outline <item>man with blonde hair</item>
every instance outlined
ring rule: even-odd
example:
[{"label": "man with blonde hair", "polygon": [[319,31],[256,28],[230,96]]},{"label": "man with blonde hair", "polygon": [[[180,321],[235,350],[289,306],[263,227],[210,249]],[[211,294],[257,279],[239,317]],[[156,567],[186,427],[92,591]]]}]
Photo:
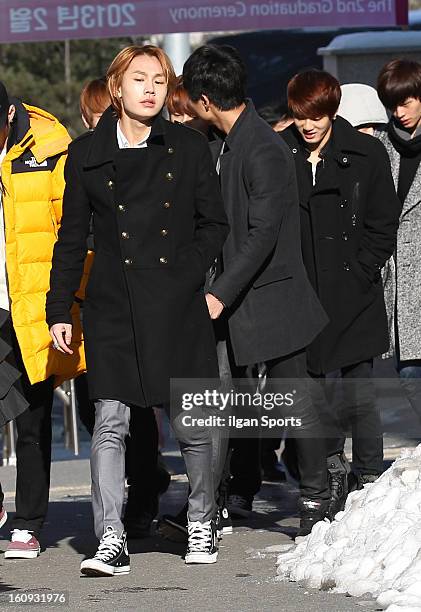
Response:
[{"label": "man with blonde hair", "polygon": [[[95,556],[82,562],[81,571],[88,575],[112,575],[129,573],[130,565],[121,515],[124,498],[124,451],[131,413],[156,405],[168,405],[170,396],[170,378],[217,378],[218,369],[213,330],[203,291],[206,273],[220,250],[227,234],[227,224],[217,178],[205,137],[196,132],[164,120],[160,114],[175,78],[170,60],[162,50],[153,46],[133,46],[122,50],[113,61],[106,76],[113,106],[104,113],[95,130],[87,133],[71,144],[67,166],[63,220],[54,254],[47,314],[51,335],[59,352],[71,354],[72,327],[68,309],[82,274],[90,216],[93,212],[95,255],[84,307],[84,332],[86,341],[89,391],[96,408],[91,457],[92,491],[95,531],[100,543]],[[187,563],[214,563],[217,558],[214,487],[211,468],[212,440],[206,427],[182,428],[182,415],[174,406],[170,416],[183,453],[190,484]]]}]

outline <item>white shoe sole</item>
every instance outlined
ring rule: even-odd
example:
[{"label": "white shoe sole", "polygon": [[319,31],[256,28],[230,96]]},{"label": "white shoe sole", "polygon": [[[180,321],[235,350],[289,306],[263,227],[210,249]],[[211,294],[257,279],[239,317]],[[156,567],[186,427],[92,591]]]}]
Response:
[{"label": "white shoe sole", "polygon": [[8,518],[7,512],[5,511],[4,510],[4,514],[1,520],[0,521],[0,528],[3,527],[3,526],[6,522]]},{"label": "white shoe sole", "polygon": [[36,550],[25,551],[19,550],[6,550],[4,554],[4,558],[7,559],[30,559],[37,558],[40,554],[40,549]]},{"label": "white shoe sole", "polygon": [[229,535],[233,533],[233,526],[231,525],[229,526],[227,526],[223,527],[222,531],[222,535]]},{"label": "white shoe sole", "polygon": [[212,554],[202,553],[190,553],[186,555],[185,560],[185,564],[212,564],[217,562],[218,552],[216,552]]},{"label": "white shoe sole", "polygon": [[109,576],[129,574],[130,570],[130,566],[114,567],[110,566],[99,561],[90,560],[88,561],[82,561],[80,569],[81,573],[88,576]]}]

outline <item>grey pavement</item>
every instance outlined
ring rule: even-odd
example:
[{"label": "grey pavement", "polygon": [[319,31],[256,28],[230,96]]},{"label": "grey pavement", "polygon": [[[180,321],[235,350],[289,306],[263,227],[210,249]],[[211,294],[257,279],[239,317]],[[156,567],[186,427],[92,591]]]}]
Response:
[{"label": "grey pavement", "polygon": [[[266,548],[290,542],[298,523],[295,513],[296,490],[291,483],[265,484],[255,503],[255,511],[249,521],[236,527],[233,534],[224,537],[217,564],[208,566],[186,566],[182,559],[184,548],[182,544],[172,543],[156,535],[147,539],[129,542],[132,569],[130,575],[110,578],[89,578],[80,576],[79,567],[81,560],[95,550],[96,541],[93,535],[89,490],[89,461],[83,460],[53,462],[50,510],[41,540],[44,550],[37,560],[0,560],[0,610],[86,610],[106,612],[145,611],[221,611],[236,612],[260,610],[264,611],[349,612],[363,609],[374,609],[373,603],[330,593],[307,590],[296,584],[276,581],[276,553]],[[167,462],[176,473],[169,490],[162,498],[161,512],[175,512],[185,500],[187,483],[182,473],[182,462],[177,453],[173,451],[167,454]],[[36,591],[52,594],[66,592],[69,604],[61,606],[7,604],[11,597]],[[5,467],[0,472],[6,496],[5,504],[9,513],[13,511],[15,467]],[[5,549],[7,541],[0,541],[0,552]],[[3,537],[7,538],[7,523],[2,532]]]},{"label": "grey pavement", "polygon": [[[253,515],[246,523],[236,525],[232,535],[223,538],[217,565],[187,567],[183,561],[184,545],[168,542],[156,534],[146,540],[129,541],[132,569],[130,575],[110,578],[89,578],[80,576],[79,567],[81,560],[95,551],[96,541],[93,535],[90,499],[89,448],[88,436],[81,430],[81,450],[79,459],[74,459],[71,452],[63,446],[62,408],[55,405],[53,424],[54,440],[51,490],[49,514],[41,538],[43,553],[36,560],[3,560],[1,553],[7,546],[8,524],[2,529],[0,544],[0,610],[36,611],[45,608],[52,610],[119,612],[133,611],[142,612],[208,612],[278,611],[287,612],[348,612],[377,609],[371,598],[356,599],[336,594],[305,589],[299,584],[276,581],[276,551],[269,548],[290,542],[299,523],[295,513],[297,493],[293,483],[265,484],[255,501]],[[396,388],[387,390],[379,400],[385,427],[385,467],[398,456],[402,447],[416,445],[421,438],[420,423]],[[182,460],[173,441],[166,436],[165,459],[174,476],[169,490],[161,499],[161,513],[176,513],[185,500],[187,486]],[[29,605],[7,604],[16,595],[23,596],[37,591],[49,595],[65,592],[68,598],[67,605]],[[16,469],[5,465],[0,471],[7,512],[13,513]],[[381,362],[375,366],[378,378],[390,377],[390,364]],[[349,440],[346,453],[351,456]]]}]

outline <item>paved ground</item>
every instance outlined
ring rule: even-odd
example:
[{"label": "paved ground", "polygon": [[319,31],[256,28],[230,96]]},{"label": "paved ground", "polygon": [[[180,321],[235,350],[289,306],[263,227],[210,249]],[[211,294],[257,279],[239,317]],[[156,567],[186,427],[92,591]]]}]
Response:
[{"label": "paved ground", "polygon": [[[49,594],[67,592],[68,606],[48,606],[49,609],[91,610],[104,612],[127,611],[148,612],[152,610],[159,612],[197,611],[226,612],[261,611],[350,612],[365,609],[375,609],[373,602],[359,600],[340,595],[308,591],[296,584],[275,581],[276,552],[266,548],[290,542],[298,521],[294,514],[296,492],[290,484],[275,485],[265,484],[255,504],[256,511],[247,523],[236,527],[234,535],[224,537],[217,565],[188,567],[182,561],[183,545],[167,542],[157,535],[145,540],[129,542],[132,570],[130,575],[112,578],[86,578],[79,575],[79,562],[95,549],[95,541],[92,535],[89,490],[89,465],[87,460],[54,462],[53,469],[50,510],[42,539],[44,550],[38,560],[1,560],[0,610],[40,610],[43,606],[7,604],[11,597],[26,594],[33,590]],[[175,476],[169,491],[162,499],[162,512],[177,509],[184,498],[186,487],[185,478],[180,474]],[[2,471],[2,480],[6,494],[6,508],[12,512],[15,468],[6,466]],[[182,471],[182,460],[173,454],[167,460],[176,473]],[[7,540],[0,540],[0,551],[5,549]],[[8,537],[5,525],[3,536]]]},{"label": "paved ground", "polygon": [[[296,584],[276,581],[276,551],[269,548],[290,542],[298,523],[295,513],[296,490],[289,484],[275,485],[265,484],[255,503],[255,511],[250,521],[236,527],[233,535],[224,538],[217,565],[189,567],[183,563],[183,546],[166,541],[157,535],[145,540],[129,542],[132,570],[130,575],[114,578],[86,578],[79,575],[79,562],[95,550],[96,542],[93,536],[90,502],[89,447],[87,435],[81,430],[81,451],[79,460],[69,460],[73,454],[63,446],[62,410],[55,409],[52,481],[50,511],[41,540],[44,549],[39,559],[24,561],[0,560],[0,610],[38,611],[43,607],[52,610],[119,612],[133,611],[140,612],[223,612],[271,611],[294,612],[350,612],[376,609],[374,602],[366,598],[361,600],[331,593],[308,591]],[[420,425],[397,391],[393,390],[381,398],[382,415],[385,426],[385,458],[391,460],[398,456],[402,446],[414,446],[421,437]],[[161,500],[161,512],[175,512],[185,500],[186,486],[182,461],[172,441],[167,439],[166,461],[175,475],[169,491]],[[65,592],[69,602],[65,606],[41,606],[8,604],[9,599],[33,591],[51,594]],[[6,496],[7,511],[13,513],[15,467],[2,467],[0,476]],[[0,552],[4,550],[7,542],[0,539]],[[382,363],[378,377],[386,376]],[[7,526],[1,531],[4,538],[8,537]],[[347,455],[351,454],[347,443]]]}]

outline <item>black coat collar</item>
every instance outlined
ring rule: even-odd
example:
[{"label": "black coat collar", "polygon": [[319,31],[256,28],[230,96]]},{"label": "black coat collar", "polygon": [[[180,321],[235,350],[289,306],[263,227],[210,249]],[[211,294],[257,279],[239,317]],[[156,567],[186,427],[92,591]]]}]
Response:
[{"label": "black coat collar", "polygon": [[222,146],[223,141],[225,143],[224,154],[231,150],[242,146],[242,137],[244,133],[249,133],[247,129],[253,129],[251,125],[254,117],[259,117],[251,99],[246,99],[246,107],[239,116],[231,130],[226,136],[216,128],[211,129],[213,138],[211,145],[211,149],[215,159],[217,158]]},{"label": "black coat collar", "polygon": [[[339,116],[334,120],[332,137],[333,141],[333,146],[330,154],[342,167],[351,164],[347,154],[354,154],[364,156],[368,156],[368,152],[366,144],[366,136],[360,133],[343,118]],[[303,143],[302,138],[299,133],[294,124],[285,129],[281,134],[289,146],[294,155],[300,152]]]},{"label": "black coat collar", "polygon": [[[118,119],[117,114],[111,105],[103,114],[94,131],[87,156],[86,160],[85,167],[92,167],[101,165],[113,161],[118,150],[117,131],[116,127]],[[147,141],[148,145],[154,144],[161,145],[165,145],[165,121],[160,114],[154,120],[150,135]]]}]

